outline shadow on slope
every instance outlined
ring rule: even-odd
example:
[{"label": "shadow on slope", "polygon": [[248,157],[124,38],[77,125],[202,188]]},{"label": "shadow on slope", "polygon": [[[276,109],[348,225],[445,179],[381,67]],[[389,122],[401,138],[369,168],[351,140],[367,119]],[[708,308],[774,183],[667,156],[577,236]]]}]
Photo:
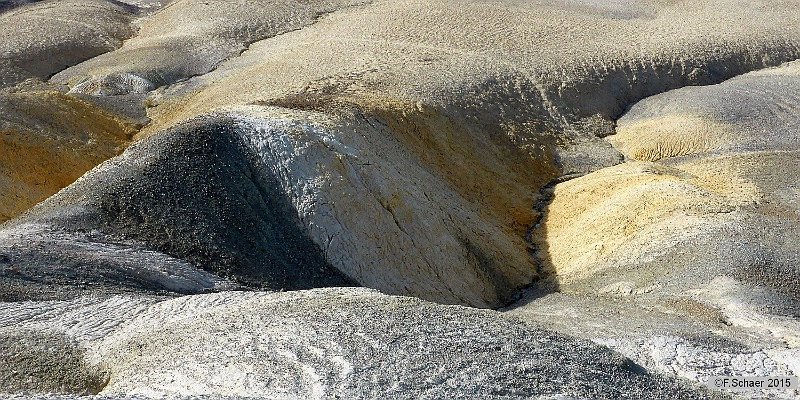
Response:
[{"label": "shadow on slope", "polygon": [[[7,280],[46,290],[54,284],[75,288],[140,289],[185,293],[194,293],[232,286],[220,279],[192,268],[196,266],[247,287],[286,290],[348,285],[348,280],[327,264],[320,248],[307,237],[293,209],[270,171],[255,171],[252,153],[245,147],[229,120],[195,120],[134,145],[121,156],[108,161],[21,217],[6,224],[0,234],[0,249],[4,255],[3,287],[14,287]],[[26,297],[18,292],[16,298]]]}]

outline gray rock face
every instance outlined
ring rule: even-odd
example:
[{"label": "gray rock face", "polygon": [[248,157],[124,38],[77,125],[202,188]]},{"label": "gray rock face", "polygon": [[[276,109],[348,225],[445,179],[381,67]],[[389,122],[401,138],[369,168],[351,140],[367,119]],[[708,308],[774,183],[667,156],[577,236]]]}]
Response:
[{"label": "gray rock face", "polygon": [[[133,398],[725,398],[695,386],[709,375],[800,375],[800,231],[797,63],[780,65],[800,57],[800,4],[795,0],[604,0],[245,0],[13,1],[0,15],[0,220],[0,285],[0,360],[0,389],[11,396]],[[442,304],[497,308],[516,301],[531,284],[528,295],[500,313]],[[794,399],[800,391],[760,392],[755,395]]]},{"label": "gray rock face", "polygon": [[[103,164],[66,189],[5,226],[7,264],[14,267],[13,286],[35,282],[85,287],[85,282],[102,283],[101,287],[140,288],[188,293],[215,289],[221,280],[187,270],[189,264],[250,287],[286,289],[344,285],[350,282],[377,288],[389,293],[412,294],[426,299],[488,307],[507,303],[521,287],[529,283],[534,272],[520,239],[516,243],[503,233],[479,223],[486,218],[464,209],[462,198],[426,181],[437,182],[417,164],[401,157],[382,156],[386,165],[377,166],[380,155],[359,137],[348,132],[352,126],[294,124],[273,116],[244,109],[228,116],[199,119],[135,144],[122,155]],[[398,259],[391,269],[377,261]],[[429,220],[424,230],[414,225],[415,220]],[[170,268],[151,267],[155,261]],[[382,130],[373,130],[374,136],[387,134]],[[10,290],[15,296],[23,296],[19,289]],[[452,209],[442,208],[440,204],[454,204]],[[386,182],[389,175],[396,183]]]},{"label": "gray rock face", "polygon": [[[203,396],[335,398],[403,398],[414,397],[447,398],[617,398],[621,396],[676,399],[709,398],[708,394],[659,376],[649,374],[628,360],[599,346],[525,326],[496,312],[430,304],[416,299],[386,296],[366,289],[326,289],[275,294],[257,293],[225,293],[184,297],[160,302],[154,299],[116,297],[105,300],[76,299],[68,302],[52,302],[44,305],[46,312],[33,315],[19,303],[6,306],[0,315],[5,332],[46,327],[66,333],[89,349],[88,357],[109,377],[101,393],[105,396]],[[94,332],[84,329],[95,324],[106,327]]]},{"label": "gray rock face", "polygon": [[54,74],[66,68],[119,47],[123,40],[131,36],[135,31],[129,25],[136,9],[121,3],[102,0],[76,1],[61,0],[57,1],[40,2],[12,9],[0,15],[0,34],[4,39],[0,44],[0,87],[12,86],[29,78],[47,79]]},{"label": "gray rock face", "polygon": [[[220,280],[194,271],[194,265],[247,286],[275,289],[297,289],[348,284],[347,280],[327,263],[319,247],[308,238],[290,203],[268,172],[255,169],[254,156],[231,126],[232,120],[223,120],[193,122],[133,146],[122,156],[106,163],[24,217],[8,225],[4,239],[6,265],[18,266],[12,279],[49,286],[55,284],[83,287],[87,285],[131,287],[149,290],[164,290],[188,293],[213,289]],[[166,274],[149,275],[151,269],[166,269]],[[193,283],[175,283],[173,276]]]},{"label": "gray rock face", "polygon": [[4,12],[20,6],[28,4],[33,3],[40,0],[0,0],[0,12]]},{"label": "gray rock face", "polygon": [[4,231],[0,240],[4,247],[0,257],[0,265],[3,269],[2,286],[0,298],[4,301],[44,300],[70,298],[81,292],[95,293],[129,291],[151,291],[171,293],[195,293],[226,289],[237,289],[237,285],[213,274],[200,270],[190,263],[159,252],[149,250],[143,246],[117,242],[97,233],[66,232],[46,225],[24,224],[18,227]]}]

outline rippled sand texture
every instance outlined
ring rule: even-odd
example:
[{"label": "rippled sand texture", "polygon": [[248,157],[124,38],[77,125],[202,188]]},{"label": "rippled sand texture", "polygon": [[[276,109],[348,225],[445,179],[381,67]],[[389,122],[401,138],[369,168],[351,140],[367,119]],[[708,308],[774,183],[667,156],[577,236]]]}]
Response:
[{"label": "rippled sand texture", "polygon": [[0,2],[0,281],[1,346],[14,356],[0,368],[0,391],[118,396],[414,397],[525,398],[540,396],[690,398],[716,396],[697,385],[711,374],[800,374],[800,311],[798,153],[800,2],[793,0],[605,0],[411,0],[13,1]]}]

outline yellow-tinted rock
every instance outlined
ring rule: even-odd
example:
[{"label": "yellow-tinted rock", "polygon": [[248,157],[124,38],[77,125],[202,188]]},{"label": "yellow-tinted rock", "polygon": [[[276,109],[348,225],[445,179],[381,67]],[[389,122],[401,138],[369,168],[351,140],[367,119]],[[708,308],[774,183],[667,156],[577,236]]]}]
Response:
[{"label": "yellow-tinted rock", "polygon": [[608,137],[613,146],[631,159],[643,161],[656,161],[666,158],[702,153],[717,150],[730,141],[734,134],[727,125],[705,118],[688,115],[666,116],[618,126],[615,136]]},{"label": "yellow-tinted rock", "polygon": [[0,222],[16,216],[69,184],[99,163],[121,152],[136,129],[134,124],[117,118],[111,114],[83,100],[52,90],[7,92],[0,93]]},{"label": "yellow-tinted rock", "polygon": [[536,217],[533,206],[537,198],[538,189],[558,175],[558,169],[551,153],[542,146],[526,146],[522,143],[515,143],[512,134],[480,136],[470,132],[468,124],[462,124],[432,109],[410,104],[379,104],[369,104],[369,111],[388,123],[389,129],[401,143],[414,154],[427,166],[446,181],[468,201],[479,206],[480,210],[508,232],[519,237],[523,237]]},{"label": "yellow-tinted rock", "polygon": [[753,184],[724,169],[692,171],[699,175],[694,175],[680,169],[647,162],[630,162],[609,168],[557,185],[538,232],[540,255],[553,271],[561,285],[578,282],[606,268],[623,268],[613,274],[622,279],[625,275],[625,266],[652,251],[669,247],[675,238],[689,237],[703,229],[704,225],[714,222],[741,206],[749,204],[758,198],[759,192]]}]

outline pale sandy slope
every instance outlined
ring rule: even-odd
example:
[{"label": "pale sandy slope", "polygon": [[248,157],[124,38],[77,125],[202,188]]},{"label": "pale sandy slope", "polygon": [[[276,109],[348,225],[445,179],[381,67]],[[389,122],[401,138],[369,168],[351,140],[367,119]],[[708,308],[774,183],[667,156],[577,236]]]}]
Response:
[{"label": "pale sandy slope", "polygon": [[114,3],[102,0],[76,1],[64,0],[37,3],[16,7],[0,14],[0,35],[4,38],[0,45],[0,87],[10,86],[29,78],[47,79],[54,74],[68,67],[119,47],[122,41],[135,33],[129,25],[133,10],[120,3]]},{"label": "pale sandy slope", "polygon": [[251,43],[311,25],[315,20],[323,15],[341,8],[361,4],[365,1],[353,0],[299,1],[291,0],[221,1],[180,0],[171,2],[150,16],[139,21],[137,34],[118,49],[56,74],[52,79],[57,82],[69,82],[73,92],[104,95],[116,95],[147,92],[157,87],[171,84],[195,76],[207,73],[227,58],[235,57]]},{"label": "pale sandy slope", "polygon": [[[92,170],[74,184],[0,228],[0,293],[11,316],[21,307],[61,306],[103,292],[187,294],[236,288],[294,289],[354,284],[431,301],[485,307],[508,305],[533,280],[546,276],[562,292],[528,300],[515,311],[522,319],[615,347],[649,369],[700,381],[708,373],[781,374],[797,370],[797,199],[793,65],[634,104],[643,98],[688,85],[710,84],[797,58],[800,41],[798,1],[748,1],[556,2],[554,1],[380,1],[334,10],[319,2],[302,2],[297,24],[269,26],[267,38],[242,47],[261,36],[242,36],[241,29],[266,18],[254,12],[230,12],[232,18],[169,31],[181,6],[196,13],[202,2],[178,2],[137,22],[146,28],[118,50],[61,72],[49,83],[106,107],[113,99],[147,111],[152,120],[127,151]],[[153,310],[100,318],[100,325],[125,327],[104,330],[102,346],[86,340],[59,350],[90,384],[65,393],[96,387],[105,375],[91,372],[104,359],[111,394],[225,394],[236,390],[212,377],[243,377],[252,390],[287,390],[287,396],[323,387],[322,397],[369,393],[358,381],[372,372],[359,370],[352,380],[342,377],[338,354],[318,345],[275,355],[257,345],[289,340],[265,327],[288,320],[270,301],[304,304],[308,291],[274,295],[221,294],[190,296],[153,305]],[[365,304],[389,304],[372,315],[359,306],[333,307],[322,321],[306,316],[316,332],[360,359],[371,359],[351,327],[372,326],[379,342],[393,340],[383,332],[411,332],[405,347],[417,346],[418,354],[379,353],[393,368],[377,376],[419,395],[476,396],[481,376],[500,385],[496,394],[521,397],[536,394],[537,379],[585,379],[568,371],[612,371],[610,376],[587,377],[585,390],[609,380],[614,383],[601,397],[642,396],[624,383],[635,368],[623,363],[597,365],[582,357],[562,375],[571,358],[524,357],[537,334],[524,324],[488,311],[472,320],[458,308],[413,301],[412,309],[429,310],[425,319],[401,310],[395,327],[373,326],[398,308],[395,299],[371,293]],[[16,320],[5,325],[13,342],[26,334],[33,350],[64,341],[50,327]],[[269,384],[255,379],[267,354],[280,368],[299,369],[314,379],[297,382],[277,374]],[[428,338],[449,342],[469,331],[464,347],[486,343],[486,359],[427,344]],[[555,177],[596,171],[555,186],[552,200],[539,194]],[[187,368],[171,387],[160,378],[177,363]],[[97,321],[89,309],[79,305],[74,321]],[[506,355],[502,342],[514,329],[517,347]],[[253,332],[253,348],[234,340],[240,331]],[[67,337],[78,338],[97,328],[78,324]],[[214,374],[193,370],[191,361],[202,361]],[[611,140],[615,121],[634,105]],[[470,379],[451,378],[449,369],[470,374]],[[545,212],[529,243],[525,234]],[[256,305],[234,310],[251,295]],[[570,355],[569,344],[554,351],[561,357]],[[209,298],[221,300],[217,309],[202,302]],[[228,370],[223,362],[247,356]],[[445,377],[430,384],[420,374]],[[750,122],[731,110],[749,110]],[[137,348],[167,348],[164,354]]]},{"label": "pale sandy slope", "polygon": [[[233,138],[240,138],[254,156],[246,163],[273,181],[260,196],[285,197],[298,216],[294,222],[312,244],[307,253],[322,253],[326,263],[354,282],[391,293],[413,295],[435,301],[493,307],[506,304],[537,276],[536,263],[529,255],[524,234],[538,216],[532,209],[541,187],[563,173],[592,170],[621,161],[619,153],[596,136],[609,133],[614,119],[636,100],[678,86],[716,82],[742,72],[796,57],[798,34],[793,15],[758,2],[615,3],[611,6],[583,3],[385,1],[344,8],[323,16],[304,28],[256,42],[240,56],[220,64],[212,73],[152,92],[147,101],[153,121],[139,136],[146,137],[174,125],[189,136],[192,129],[181,128],[182,121],[217,111],[199,123],[214,125],[220,117],[238,120]],[[164,221],[162,210],[180,210],[179,220],[203,220],[206,211],[174,208],[183,201],[153,196],[127,212],[132,202],[117,194],[118,175],[98,172],[85,176],[86,185],[53,199],[16,223],[42,223],[70,235],[75,219],[90,221],[84,228],[115,236],[93,239],[105,243],[131,239],[149,249],[182,259],[193,248],[193,262],[241,282],[248,281],[240,272],[255,264],[268,271],[276,265],[248,257],[228,246],[213,247],[214,237],[228,237],[234,227],[250,238],[271,237],[231,223],[236,219],[210,223],[201,233],[177,223],[142,224],[138,221]],[[256,13],[234,12],[221,21],[168,31],[175,11],[195,3],[176,2],[140,22],[140,33],[120,50],[118,63],[112,53],[62,72],[55,80],[71,82],[74,91],[87,79],[96,94],[114,94],[119,82],[144,83],[135,90],[148,90],[176,79],[154,80],[147,72],[193,60],[219,60],[209,49],[235,53],[248,38],[238,37],[207,47],[205,37],[221,37],[263,17]],[[145,48],[141,63],[124,61],[132,49]],[[132,74],[139,78],[122,82],[107,74]],[[148,168],[154,176],[171,170],[158,164]],[[143,56],[158,48],[167,53],[167,58]],[[37,271],[48,263],[19,261]],[[124,176],[137,170],[115,163]],[[62,264],[73,257],[69,252],[58,256]],[[180,49],[172,46],[185,38],[190,42]],[[92,198],[117,199],[106,205]],[[291,287],[263,281],[265,287]],[[95,195],[75,197],[83,189]],[[320,10],[330,10],[331,3],[321,3]],[[113,70],[102,70],[106,58]]]},{"label": "pale sandy slope", "polygon": [[[697,378],[722,371],[712,365],[735,369],[743,374],[764,372],[798,374],[800,347],[800,270],[800,207],[798,105],[800,90],[797,62],[782,67],[749,73],[714,86],[681,89],[652,97],[635,105],[619,122],[618,134],[608,139],[634,160],[557,185],[536,236],[542,262],[549,268],[562,294],[533,300],[513,311],[540,321],[555,312],[573,310],[572,323],[559,324],[564,332],[578,331],[601,342],[613,344],[635,358],[663,370]],[[585,330],[597,322],[591,314],[615,313],[621,306],[625,311],[612,319],[607,332]],[[639,328],[623,329],[650,312],[661,316]],[[581,304],[590,304],[594,311],[583,310]],[[636,159],[657,159],[656,163]]]}]

